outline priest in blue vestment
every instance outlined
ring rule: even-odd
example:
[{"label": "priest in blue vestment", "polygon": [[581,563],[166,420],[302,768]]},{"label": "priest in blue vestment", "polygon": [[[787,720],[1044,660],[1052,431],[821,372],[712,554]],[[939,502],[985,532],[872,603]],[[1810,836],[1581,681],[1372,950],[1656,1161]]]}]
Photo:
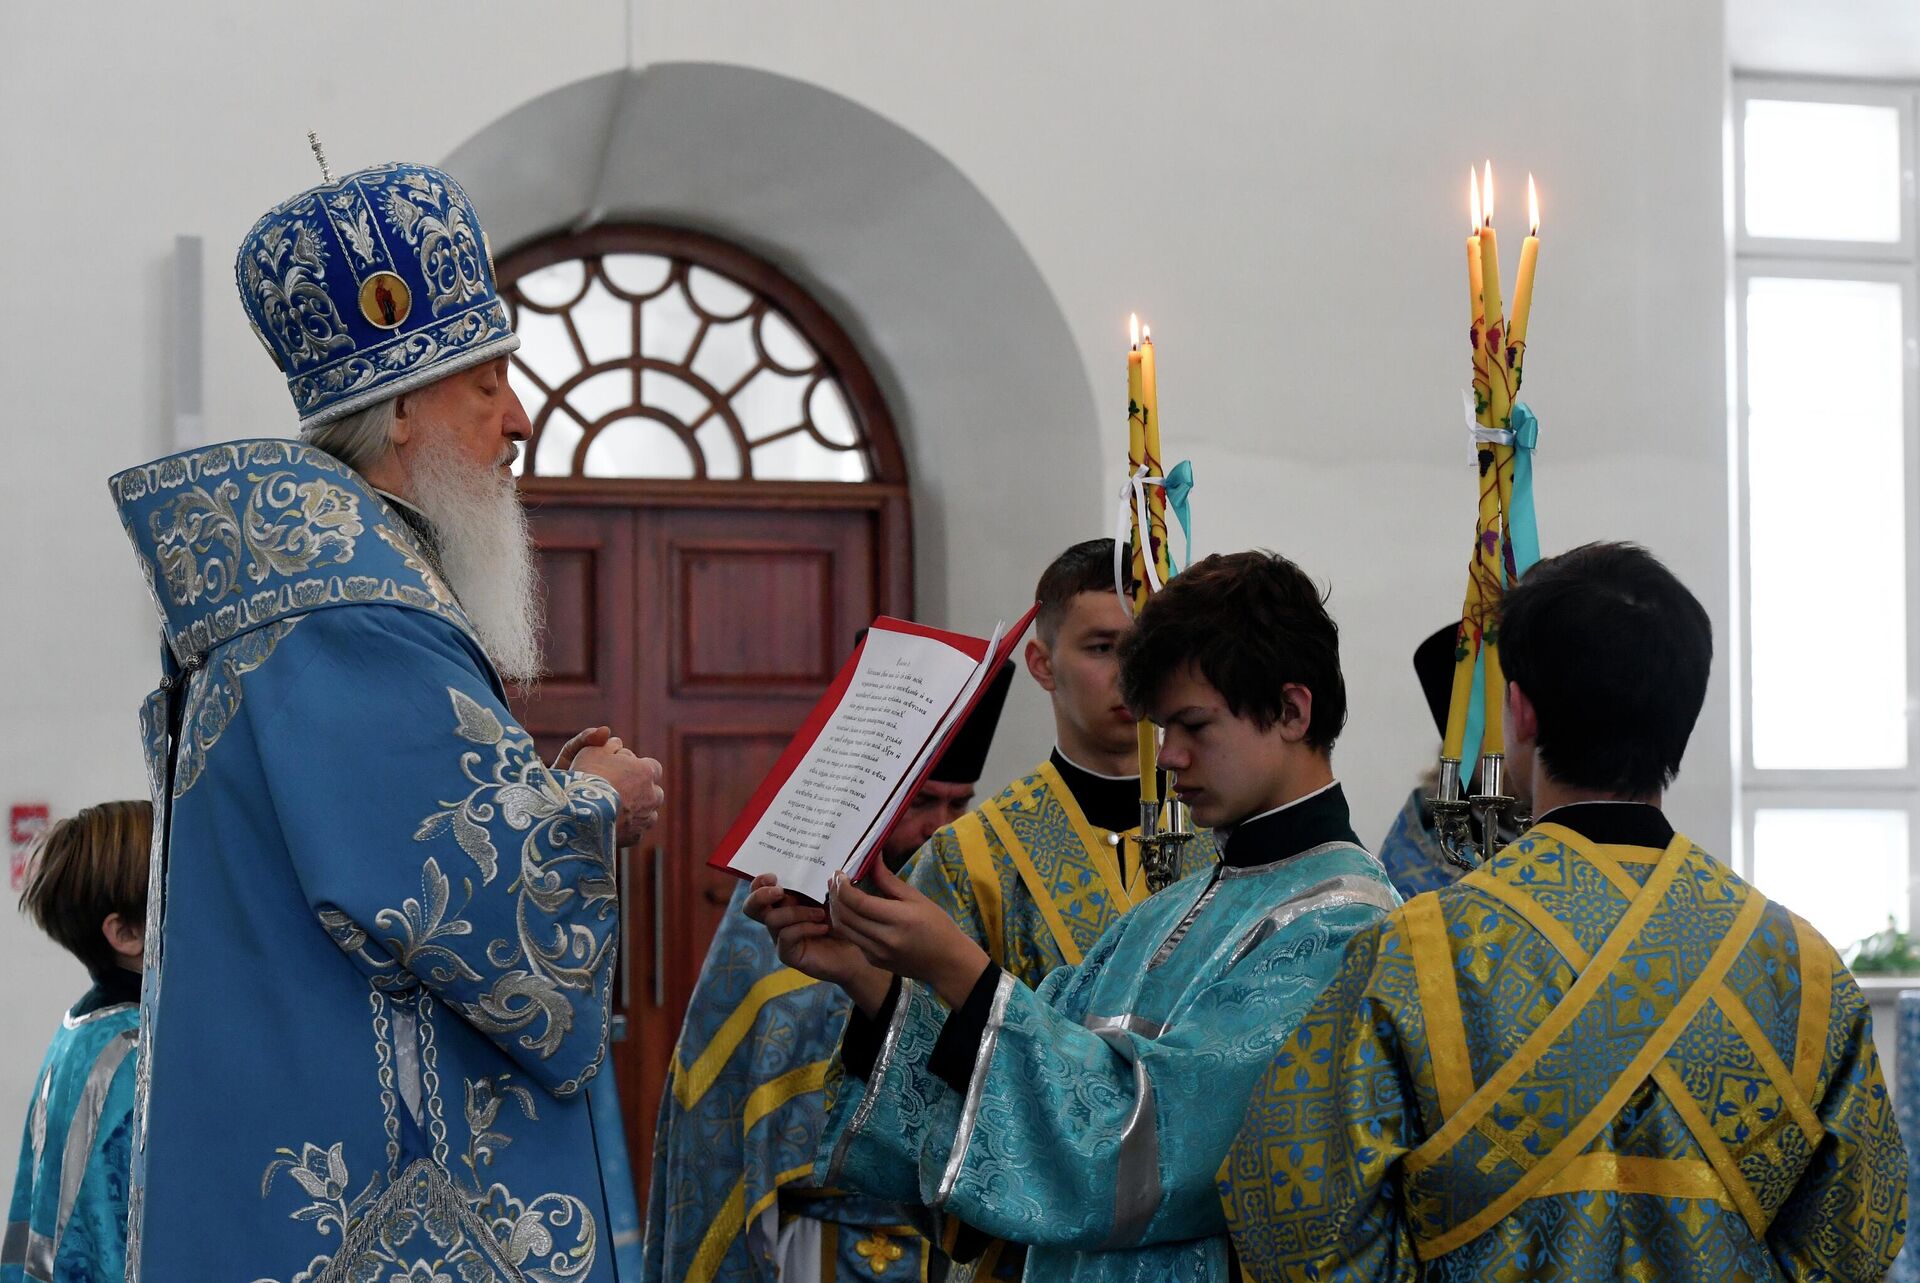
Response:
[{"label": "priest in blue vestment", "polygon": [[242,304],[295,399],[302,439],[239,440],[163,459],[115,475],[110,489],[164,623],[163,680],[142,714],[156,806],[134,1130],[128,1279],[389,1283],[609,1283],[614,1274],[587,1090],[605,1055],[617,933],[614,850],[646,829],[662,799],[657,768],[601,731],[577,737],[550,768],[507,709],[505,683],[539,673],[532,553],[509,466],[529,427],[505,369],[516,344],[474,208],[452,177],[426,166],[389,163],[326,181],[269,211],[243,239],[235,268]]},{"label": "priest in blue vestment", "polygon": [[827,1182],[873,1192],[903,1191],[985,1233],[1029,1245],[1028,1280],[1231,1279],[1226,1223],[1213,1186],[1242,1108],[1272,1054],[1335,972],[1346,940],[1399,902],[1381,867],[1354,837],[1329,753],[1346,714],[1335,627],[1315,586],[1296,565],[1267,553],[1203,559],[1151,600],[1121,649],[1126,700],[1166,728],[1161,757],[1198,822],[1226,833],[1220,864],[1158,892],[1112,925],[1079,965],[1058,969],[1033,991],[1011,979],[931,901],[882,869],[867,892],[841,881],[825,911],[788,898],[770,878],[758,879],[748,909],[774,933],[784,962],[842,985],[854,1002],[820,1155]]}]

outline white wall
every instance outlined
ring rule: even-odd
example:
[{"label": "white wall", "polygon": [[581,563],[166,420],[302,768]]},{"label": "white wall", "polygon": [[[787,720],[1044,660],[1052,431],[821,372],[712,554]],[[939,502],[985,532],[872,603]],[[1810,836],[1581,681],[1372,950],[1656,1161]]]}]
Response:
[{"label": "white wall", "polygon": [[[1464,168],[1490,152],[1500,175],[1510,278],[1523,174],[1538,173],[1546,217],[1527,391],[1544,424],[1538,495],[1548,550],[1598,536],[1639,538],[1667,558],[1709,606],[1726,652],[1728,624],[1721,128],[1725,54],[1719,5],[1634,0],[1584,7],[1491,0],[1473,9],[1371,0],[1343,4],[1061,5],[653,0],[632,25],[635,61],[739,63],[819,85],[915,134],[976,186],[1039,269],[1072,336],[1062,384],[1090,388],[1106,420],[1029,425],[1068,441],[1084,472],[1008,467],[1000,491],[957,489],[918,509],[920,548],[947,551],[943,577],[922,569],[923,613],[965,627],[1015,606],[1056,535],[986,520],[1057,500],[1111,517],[1125,314],[1140,309],[1159,336],[1168,449],[1195,460],[1200,551],[1260,544],[1286,551],[1332,584],[1355,710],[1337,759],[1371,839],[1436,746],[1407,664],[1413,644],[1457,608],[1473,507],[1462,432]],[[396,157],[439,159],[518,103],[625,62],[626,15],[615,2],[340,4],[297,20],[284,7],[202,3],[112,9],[17,0],[0,7],[0,368],[11,398],[0,492],[0,672],[0,802],[45,797],[58,811],[143,789],[132,712],[155,675],[150,609],[104,494],[108,472],[166,449],[167,257],[176,233],[207,237],[206,412],[213,437],[282,433],[292,424],[282,389],[232,299],[227,255],[260,210],[314,180],[303,133],[321,128],[337,170]],[[9,914],[0,917],[0,1121],[25,1095],[46,1029],[83,982],[77,969]],[[1723,663],[1672,808],[1681,825],[1711,846],[1729,846],[1727,690]],[[742,229],[771,252],[806,228]],[[984,366],[974,382],[990,398],[997,369]],[[1031,748],[995,755],[1004,772]]]}]

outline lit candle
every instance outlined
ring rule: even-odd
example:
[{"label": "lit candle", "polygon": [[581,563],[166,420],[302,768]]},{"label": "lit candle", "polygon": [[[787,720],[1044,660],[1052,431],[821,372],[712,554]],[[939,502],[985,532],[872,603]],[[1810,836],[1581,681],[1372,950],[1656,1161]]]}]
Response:
[{"label": "lit candle", "polygon": [[1486,426],[1503,428],[1508,425],[1511,411],[1511,391],[1507,379],[1497,238],[1494,226],[1494,189],[1490,160],[1486,161],[1482,193],[1483,222],[1479,234],[1481,245],[1482,293],[1484,319],[1483,345],[1486,351],[1490,384],[1488,413],[1483,422]]},{"label": "lit candle", "polygon": [[[1141,344],[1144,421],[1144,458],[1149,477],[1164,477],[1165,469],[1161,447],[1160,414],[1158,409],[1156,355],[1149,325],[1142,328]],[[1156,572],[1163,584],[1172,576],[1166,516],[1167,496],[1164,486],[1148,487],[1146,494],[1150,519],[1149,549]]]},{"label": "lit candle", "polygon": [[1480,230],[1483,220],[1477,172],[1470,165],[1470,228],[1466,246],[1470,294],[1470,340],[1476,413],[1483,416],[1490,395],[1482,344],[1485,316],[1482,296],[1483,288]]},{"label": "lit candle", "polygon": [[[1512,447],[1484,444],[1480,451],[1482,496],[1476,553],[1490,571],[1481,588],[1483,600],[1484,725],[1480,756],[1504,755],[1504,683],[1498,653],[1498,633],[1494,622],[1500,594],[1506,500],[1511,489]],[[1482,188],[1484,222],[1481,231],[1484,311],[1486,315],[1484,347],[1489,378],[1489,401],[1482,423],[1488,427],[1505,428],[1510,424],[1513,391],[1507,361],[1500,284],[1497,236],[1493,223],[1495,199],[1490,159],[1486,160]]]},{"label": "lit candle", "polygon": [[1524,360],[1538,250],[1539,212],[1534,178],[1530,173],[1528,180],[1529,234],[1523,242],[1516,281],[1513,309],[1507,343],[1514,390],[1518,392]]},{"label": "lit candle", "polygon": [[[1130,315],[1130,347],[1128,355],[1129,437],[1128,474],[1130,478],[1148,464],[1150,474],[1157,466],[1158,441],[1157,416],[1151,409],[1148,379],[1151,368],[1151,342],[1143,349],[1139,317]],[[1157,769],[1157,731],[1150,719],[1143,717],[1136,723],[1141,802],[1159,801]],[[1133,603],[1136,615],[1146,604],[1151,590],[1145,572],[1150,549],[1150,530],[1140,529],[1130,486],[1125,502],[1134,510],[1134,534],[1130,570],[1134,582]]]}]

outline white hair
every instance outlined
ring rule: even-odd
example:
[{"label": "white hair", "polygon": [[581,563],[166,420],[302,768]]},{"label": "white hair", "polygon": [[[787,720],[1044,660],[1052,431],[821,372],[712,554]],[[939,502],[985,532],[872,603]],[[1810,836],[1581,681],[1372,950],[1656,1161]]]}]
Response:
[{"label": "white hair", "polygon": [[384,455],[391,446],[397,415],[397,396],[375,403],[351,414],[310,429],[303,434],[307,443],[331,455],[350,468],[364,473]]}]

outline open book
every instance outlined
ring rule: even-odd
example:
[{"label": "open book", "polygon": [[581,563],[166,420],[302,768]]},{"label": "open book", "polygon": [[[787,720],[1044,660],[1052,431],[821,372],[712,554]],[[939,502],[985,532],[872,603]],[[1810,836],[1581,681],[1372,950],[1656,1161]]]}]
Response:
[{"label": "open book", "polygon": [[992,677],[1023,636],[1033,617],[1032,609],[1011,630],[1001,625],[985,640],[888,617],[875,619],[863,644],[844,665],[708,861],[712,867],[746,878],[772,872],[785,888],[823,903],[834,872],[859,878]]}]

